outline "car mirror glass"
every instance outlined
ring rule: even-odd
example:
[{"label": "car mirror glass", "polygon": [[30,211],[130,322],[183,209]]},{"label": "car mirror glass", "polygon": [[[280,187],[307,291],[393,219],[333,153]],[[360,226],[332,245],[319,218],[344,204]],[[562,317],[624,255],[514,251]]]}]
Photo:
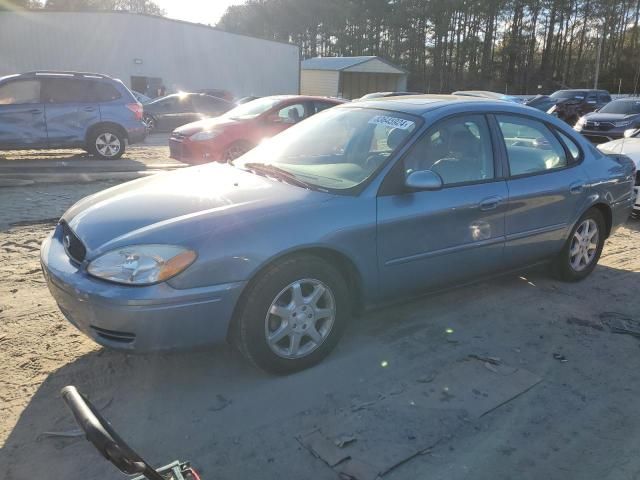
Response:
[{"label": "car mirror glass", "polygon": [[407,175],[405,182],[406,187],[416,190],[426,190],[430,191],[442,189],[443,183],[442,178],[436,173],[430,170],[422,170],[420,171],[413,171]]}]

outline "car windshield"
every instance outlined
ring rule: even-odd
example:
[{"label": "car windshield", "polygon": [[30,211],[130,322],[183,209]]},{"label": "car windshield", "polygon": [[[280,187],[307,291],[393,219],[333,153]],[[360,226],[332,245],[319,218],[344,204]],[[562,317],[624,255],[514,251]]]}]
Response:
[{"label": "car windshield", "polygon": [[234,119],[249,119],[257,117],[272,108],[283,99],[280,98],[266,97],[250,101],[240,105],[227,112],[223,117]]},{"label": "car windshield", "polygon": [[576,99],[581,100],[585,98],[587,94],[583,91],[560,90],[562,91],[557,91],[550,95],[551,98],[556,99]]},{"label": "car windshield", "polygon": [[601,113],[620,114],[630,115],[633,114],[640,114],[640,100],[616,100],[605,105],[599,112]]},{"label": "car windshield", "polygon": [[319,188],[334,190],[346,190],[360,185],[373,175],[409,136],[416,131],[420,119],[406,114],[367,108],[354,108],[329,109],[306,120],[260,145],[234,162],[237,167],[251,169],[251,165],[262,164],[278,168],[306,183]]}]

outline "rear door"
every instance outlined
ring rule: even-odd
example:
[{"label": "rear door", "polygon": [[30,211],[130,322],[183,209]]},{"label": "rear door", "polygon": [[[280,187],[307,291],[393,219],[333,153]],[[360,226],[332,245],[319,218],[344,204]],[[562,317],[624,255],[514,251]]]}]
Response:
[{"label": "rear door", "polygon": [[43,79],[43,92],[42,96],[45,107],[45,112],[49,144],[51,148],[60,147],[79,146],[84,145],[88,128],[101,120],[98,102],[93,101],[90,94],[91,88],[91,80],[82,78],[54,77]]},{"label": "rear door", "polygon": [[[555,128],[533,118],[513,115],[496,115],[497,124],[503,139],[508,162],[509,176],[507,183],[509,194],[505,225],[506,235],[505,260],[510,268],[546,259],[560,251],[576,216],[586,201],[588,177],[580,164],[581,151],[567,136],[562,137]],[[561,142],[572,142],[571,146]]]},{"label": "rear door", "polygon": [[[438,287],[465,280],[503,268],[504,227],[507,193],[506,183],[502,175],[500,163],[494,160],[494,142],[484,115],[465,115],[442,120],[424,134],[389,175],[400,175],[399,180],[391,179],[391,187],[384,186],[377,199],[378,219],[378,257],[380,286],[384,296],[395,296]],[[435,191],[408,191],[404,185],[404,179],[409,172],[430,169],[440,175],[444,184],[442,189]]]},{"label": "rear door", "polygon": [[43,147],[47,146],[47,136],[44,111],[44,107],[41,101],[41,83],[39,79],[10,80],[0,86],[0,149],[16,148]]}]

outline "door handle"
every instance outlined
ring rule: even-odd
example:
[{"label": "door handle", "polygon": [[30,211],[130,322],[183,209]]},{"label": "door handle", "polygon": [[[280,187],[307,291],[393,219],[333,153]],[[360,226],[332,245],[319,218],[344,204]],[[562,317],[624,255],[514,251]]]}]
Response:
[{"label": "door handle", "polygon": [[42,113],[42,110],[40,109],[32,109],[28,111],[30,112],[28,113],[35,114],[33,115]]},{"label": "door handle", "polygon": [[96,108],[94,107],[84,107],[83,110],[88,112],[92,112],[96,111]]},{"label": "door handle", "polygon": [[496,196],[494,197],[490,197],[485,199],[480,202],[479,206],[480,210],[485,211],[496,209],[499,206],[503,199],[504,198]]},{"label": "door handle", "polygon": [[582,183],[574,183],[570,185],[570,189],[569,189],[571,194],[581,194],[584,189],[584,184]]}]

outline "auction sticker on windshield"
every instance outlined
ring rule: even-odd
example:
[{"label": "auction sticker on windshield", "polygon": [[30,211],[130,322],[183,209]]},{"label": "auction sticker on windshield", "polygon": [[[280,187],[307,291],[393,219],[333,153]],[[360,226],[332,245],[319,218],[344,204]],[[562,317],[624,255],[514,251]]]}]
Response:
[{"label": "auction sticker on windshield", "polygon": [[371,124],[383,125],[389,127],[402,129],[407,130],[414,126],[415,123],[412,121],[390,116],[378,115],[371,118],[368,123]]}]

